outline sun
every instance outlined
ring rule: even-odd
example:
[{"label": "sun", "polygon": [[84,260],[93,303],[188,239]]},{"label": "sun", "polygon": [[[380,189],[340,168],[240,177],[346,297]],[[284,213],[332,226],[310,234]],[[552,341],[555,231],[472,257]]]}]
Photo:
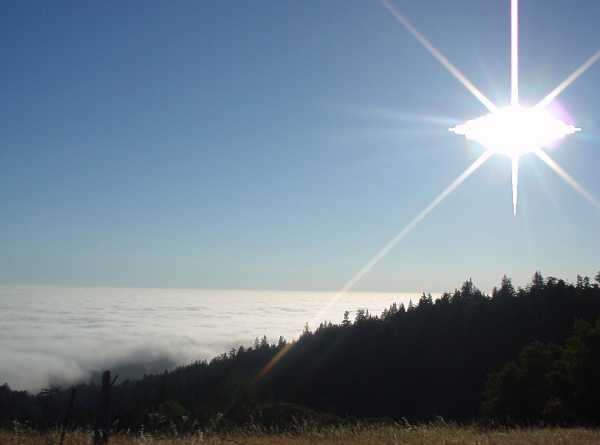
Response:
[{"label": "sun", "polygon": [[519,105],[517,97],[514,105],[496,109],[490,113],[449,129],[453,133],[464,136],[469,140],[475,141],[487,149],[491,153],[505,155],[512,159],[512,191],[513,215],[517,214],[519,161],[520,157],[528,153],[540,153],[542,149],[570,135],[581,130],[556,118],[546,109],[538,106],[529,108]]},{"label": "sun", "polygon": [[[534,153],[595,207],[600,208],[600,201],[596,198],[567,173],[546,153],[544,149],[569,135],[576,133],[579,129],[553,116],[547,108],[558,96],[593,65],[600,60],[600,50],[595,53],[544,98],[533,107],[526,107],[520,104],[519,97],[519,0],[510,0],[510,32],[511,42],[510,73],[511,95],[510,106],[499,107],[490,100],[443,54],[405,17],[392,5],[391,0],[381,0],[383,4],[391,13],[448,71],[455,78],[476,98],[488,109],[489,113],[478,118],[467,121],[450,129],[454,133],[481,144],[487,150],[473,163],[478,167],[495,154],[507,155],[512,161],[512,184],[513,214],[517,214],[519,158],[528,153]],[[472,172],[472,166],[465,171]],[[445,195],[447,189],[441,194]]]},{"label": "sun", "polygon": [[477,142],[494,153],[503,154],[513,159],[546,147],[569,135],[576,133],[581,130],[556,118],[545,109],[528,108],[518,105],[501,108],[496,111],[454,127],[449,130],[456,134],[465,136],[469,140]]}]

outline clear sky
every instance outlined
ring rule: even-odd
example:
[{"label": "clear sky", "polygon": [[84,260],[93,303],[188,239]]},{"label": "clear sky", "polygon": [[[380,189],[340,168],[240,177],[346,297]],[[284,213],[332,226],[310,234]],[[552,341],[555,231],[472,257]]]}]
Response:
[{"label": "clear sky", "polygon": [[[377,1],[208,1],[3,2],[0,8],[0,283],[124,286],[332,290],[338,288],[476,158],[483,150],[446,131],[449,126],[487,111],[419,45]],[[358,289],[400,291],[453,289],[469,276],[484,289],[493,286],[505,272],[521,285],[536,271],[574,279],[576,273],[592,274],[600,268],[599,213],[534,156],[522,159],[518,216],[512,217],[509,159],[496,156],[487,163],[406,238],[359,284]],[[395,5],[495,102],[509,103],[508,0],[396,0]],[[523,0],[521,10],[521,101],[536,103],[600,47],[600,2],[593,0]],[[592,68],[558,99],[582,131],[548,152],[595,195],[600,197],[600,64]]]}]

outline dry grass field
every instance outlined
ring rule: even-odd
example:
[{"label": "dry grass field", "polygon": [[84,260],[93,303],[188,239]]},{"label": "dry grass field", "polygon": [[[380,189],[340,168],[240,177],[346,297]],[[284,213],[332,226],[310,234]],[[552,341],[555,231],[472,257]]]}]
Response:
[{"label": "dry grass field", "polygon": [[[492,445],[550,445],[554,444],[575,445],[600,444],[600,430],[577,428],[570,429],[556,428],[511,429],[503,430],[485,430],[475,427],[460,427],[444,425],[428,425],[415,427],[393,426],[365,426],[353,428],[346,427],[334,428],[318,431],[311,431],[300,434],[280,434],[240,433],[233,435],[208,436],[200,433],[194,436],[167,438],[153,437],[149,435],[132,435],[128,436],[118,435],[111,437],[109,445],[143,445],[147,444],[166,445],[233,445],[237,444],[260,445],[306,445],[310,444],[327,445]],[[0,433],[0,445],[59,445],[59,433],[50,434],[20,433],[6,431]],[[92,445],[91,434],[78,432],[66,434],[65,445]]]}]

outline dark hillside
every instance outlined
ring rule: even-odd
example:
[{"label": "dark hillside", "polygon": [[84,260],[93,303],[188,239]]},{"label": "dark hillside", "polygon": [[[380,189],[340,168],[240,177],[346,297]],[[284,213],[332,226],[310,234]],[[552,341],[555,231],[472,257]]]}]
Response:
[{"label": "dark hillside", "polygon": [[[515,290],[507,277],[491,296],[484,295],[468,280],[460,289],[434,300],[424,294],[417,303],[408,307],[394,305],[378,318],[360,310],[353,321],[347,319],[341,324],[323,324],[313,332],[307,331],[295,342],[289,345],[282,338],[277,345],[269,345],[265,337],[251,348],[239,348],[207,362],[202,361],[158,375],[150,375],[136,381],[123,381],[114,387],[113,414],[120,428],[159,427],[166,422],[179,423],[179,428],[191,428],[195,425],[224,425],[255,419],[262,406],[301,406],[343,417],[429,420],[437,416],[462,421],[479,417],[488,376],[519,356],[522,349],[532,342],[561,343],[572,334],[575,319],[591,321],[600,316],[600,287],[581,276],[575,284],[535,274],[531,284],[524,289]],[[0,388],[0,422],[7,423],[15,419],[43,426],[56,425],[66,403],[67,390],[51,389],[37,395],[14,392],[5,386]],[[78,385],[74,422],[80,425],[93,425],[98,388],[94,385]],[[275,357],[279,358],[268,372],[260,373]]]}]

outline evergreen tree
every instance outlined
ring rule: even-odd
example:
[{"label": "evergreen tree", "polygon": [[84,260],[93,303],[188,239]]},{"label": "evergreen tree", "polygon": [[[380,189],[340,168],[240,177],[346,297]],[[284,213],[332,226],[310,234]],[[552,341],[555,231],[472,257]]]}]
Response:
[{"label": "evergreen tree", "polygon": [[344,317],[342,322],[342,326],[347,327],[351,326],[352,323],[351,322],[349,318],[350,313],[346,310],[344,313]]},{"label": "evergreen tree", "polygon": [[494,298],[506,299],[515,297],[516,293],[511,280],[505,274],[502,278],[500,288],[494,292]]},{"label": "evergreen tree", "polygon": [[533,276],[532,279],[532,289],[537,290],[541,290],[544,286],[544,279],[540,271],[536,271]]}]

